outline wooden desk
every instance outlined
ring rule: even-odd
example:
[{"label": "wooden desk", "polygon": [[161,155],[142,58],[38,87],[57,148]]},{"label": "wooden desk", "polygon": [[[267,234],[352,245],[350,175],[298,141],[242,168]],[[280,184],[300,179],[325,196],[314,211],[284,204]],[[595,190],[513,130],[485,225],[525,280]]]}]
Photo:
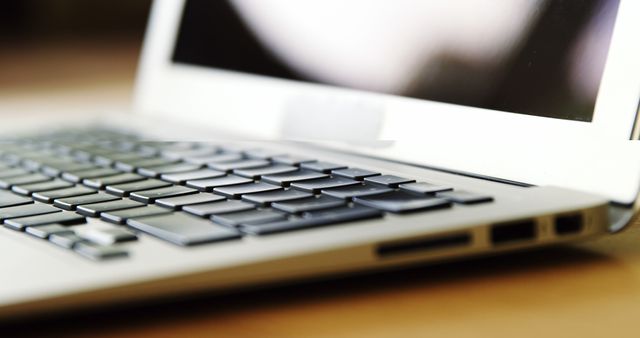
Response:
[{"label": "wooden desk", "polygon": [[[640,337],[640,224],[636,224],[624,233],[572,246],[456,263],[282,287],[223,295],[202,295],[196,299],[167,301],[154,304],[141,304],[76,314],[70,317],[41,319],[0,328],[0,336],[3,329],[18,334],[38,336],[69,335],[100,337],[141,337],[152,336],[175,337],[369,337],[567,337]],[[131,88],[131,74],[124,72],[121,80],[110,83],[112,99],[128,100],[127,89]],[[43,93],[24,88],[15,92],[14,107],[27,107],[30,95]]]}]

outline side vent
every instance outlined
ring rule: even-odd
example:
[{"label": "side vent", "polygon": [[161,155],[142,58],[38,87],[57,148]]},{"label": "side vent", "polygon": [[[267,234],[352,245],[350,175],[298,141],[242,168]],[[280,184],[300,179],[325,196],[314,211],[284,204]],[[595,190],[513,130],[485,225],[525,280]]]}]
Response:
[{"label": "side vent", "polygon": [[497,224],[493,225],[490,230],[490,237],[493,244],[497,246],[528,241],[535,239],[536,235],[536,224],[534,220],[523,220],[521,221]]},{"label": "side vent", "polygon": [[449,249],[457,247],[463,247],[472,243],[472,236],[468,233],[455,234],[407,241],[405,242],[400,242],[381,244],[376,251],[377,255],[384,258],[394,256],[409,254],[432,252],[445,249]]}]

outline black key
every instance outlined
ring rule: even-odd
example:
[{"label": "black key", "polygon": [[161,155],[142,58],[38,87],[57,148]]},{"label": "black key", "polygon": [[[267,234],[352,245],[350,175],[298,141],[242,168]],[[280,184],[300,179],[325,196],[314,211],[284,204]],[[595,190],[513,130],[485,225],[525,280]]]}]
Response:
[{"label": "black key", "polygon": [[198,180],[187,181],[186,186],[197,189],[201,191],[211,191],[215,188],[220,187],[240,184],[244,184],[254,182],[250,179],[249,179],[233,175],[227,175],[227,176],[215,178]]},{"label": "black key", "polygon": [[242,224],[240,228],[243,232],[256,235],[264,235],[288,231],[297,230],[352,221],[381,217],[384,214],[378,210],[361,206],[356,206],[352,207],[344,207],[322,211],[308,212],[304,213],[302,217],[291,218],[287,220],[261,224],[249,225]]},{"label": "black key", "polygon": [[442,186],[423,182],[414,183],[402,184],[398,188],[407,192],[424,195],[437,193],[438,192],[450,191],[454,189],[446,186]]},{"label": "black key", "polygon": [[83,215],[91,217],[97,217],[103,212],[113,211],[145,206],[143,203],[138,202],[126,199],[111,201],[107,202],[90,204],[85,205],[81,205],[77,207],[77,212]]},{"label": "black key", "polygon": [[125,242],[136,241],[138,238],[135,233],[123,228],[110,228],[108,229],[90,229],[86,231],[82,234],[82,237],[89,240],[91,242],[106,246]]},{"label": "black key", "polygon": [[28,227],[24,230],[28,233],[36,237],[44,239],[48,239],[51,235],[70,234],[74,234],[74,231],[67,227],[62,225],[56,224],[49,225],[40,226],[32,227]]},{"label": "black key", "polygon": [[217,170],[225,172],[230,172],[234,170],[254,168],[264,167],[270,165],[270,162],[266,160],[252,159],[248,159],[244,160],[230,162],[218,163],[209,163],[207,167]]},{"label": "black key", "polygon": [[35,200],[46,203],[52,203],[56,199],[86,195],[94,194],[98,191],[82,186],[77,186],[63,189],[47,191],[34,193],[32,196]]},{"label": "black key", "polygon": [[282,165],[275,165],[271,166],[258,168],[235,170],[233,172],[234,174],[245,177],[253,179],[260,179],[261,176],[268,175],[272,175],[292,172],[298,170],[298,168],[294,166]]},{"label": "black key", "polygon": [[316,162],[317,160],[310,158],[295,156],[286,155],[284,156],[277,156],[272,158],[272,161],[275,163],[283,164],[287,165],[298,166],[304,163]]},{"label": "black key", "polygon": [[73,247],[74,251],[83,256],[90,259],[95,260],[100,260],[116,258],[120,258],[128,256],[128,252],[123,249],[118,247],[106,246],[99,245],[88,242],[78,242]]},{"label": "black key", "polygon": [[65,162],[67,163],[62,163],[46,165],[42,166],[40,170],[47,175],[54,177],[60,176],[64,172],[79,171],[84,170],[88,170],[98,168],[93,164],[89,163],[69,162]]},{"label": "black key", "polygon": [[256,207],[252,204],[236,200],[226,200],[228,201],[223,201],[211,203],[200,204],[184,206],[182,209],[186,212],[197,216],[204,217],[208,217],[212,215],[228,213],[241,211],[254,209]]},{"label": "black key", "polygon": [[33,203],[31,199],[20,196],[18,196],[10,192],[6,191],[0,191],[0,208],[3,208],[17,206],[22,205],[29,204]]},{"label": "black key", "polygon": [[83,180],[83,184],[90,187],[97,189],[101,189],[107,186],[112,185],[122,184],[140,181],[145,180],[145,177],[132,173],[124,173],[117,175]]},{"label": "black key", "polygon": [[51,206],[44,204],[37,203],[35,204],[30,204],[18,206],[4,208],[0,209],[0,222],[4,221],[8,219],[24,217],[53,213],[61,212],[61,210]]},{"label": "black key", "polygon": [[298,200],[283,202],[279,202],[271,204],[272,208],[291,213],[299,213],[309,211],[313,211],[344,206],[348,203],[344,200],[322,195],[317,198],[310,198]]},{"label": "black key", "polygon": [[55,180],[38,183],[29,184],[17,186],[13,186],[11,189],[16,193],[23,195],[28,196],[36,192],[40,192],[44,191],[61,189],[73,187],[75,184],[58,179]]},{"label": "black key", "polygon": [[54,244],[67,249],[71,249],[78,243],[82,242],[86,242],[86,240],[80,237],[74,233],[56,233],[49,236],[49,241]]},{"label": "black key", "polygon": [[351,186],[335,188],[324,190],[322,190],[322,194],[323,194],[337,198],[346,199],[350,199],[354,197],[364,196],[371,195],[379,194],[389,192],[394,190],[389,188],[377,185],[364,184],[364,185]]},{"label": "black key", "polygon": [[183,206],[206,203],[215,202],[225,200],[225,197],[209,193],[200,193],[196,194],[193,194],[175,197],[165,198],[159,199],[155,201],[155,204],[159,206],[176,210],[180,210]]},{"label": "black key", "polygon": [[222,187],[215,188],[214,191],[215,192],[228,197],[236,199],[240,198],[242,195],[247,194],[262,192],[279,190],[282,189],[280,186],[273,185],[266,183],[261,182],[259,183],[249,183],[245,184]]},{"label": "black key", "polygon": [[370,177],[380,175],[380,173],[358,168],[349,168],[347,169],[341,169],[332,171],[332,174],[335,175],[353,179],[356,180],[362,180],[367,177]]},{"label": "black key", "polygon": [[87,204],[98,203],[119,200],[119,197],[101,192],[97,192],[99,193],[94,194],[78,196],[74,197],[64,198],[54,200],[54,206],[67,210],[75,210],[77,206]]},{"label": "black key", "polygon": [[22,176],[30,174],[30,172],[21,168],[10,168],[6,169],[0,170],[0,179],[3,179],[16,176]]},{"label": "black key", "polygon": [[368,183],[378,184],[393,188],[397,188],[401,184],[405,184],[415,182],[415,180],[409,179],[404,178],[393,175],[379,175],[377,176],[367,177],[363,180]]},{"label": "black key", "polygon": [[80,183],[85,179],[91,179],[117,175],[121,173],[121,172],[111,168],[104,168],[100,167],[102,168],[97,168],[89,170],[76,171],[70,172],[64,172],[61,177],[66,180],[76,183]]},{"label": "black key", "polygon": [[124,197],[128,196],[133,192],[153,189],[171,186],[171,184],[160,180],[152,179],[147,180],[121,184],[117,185],[110,185],[106,187],[106,192],[119,196]]},{"label": "black key", "polygon": [[451,202],[447,199],[434,197],[419,196],[403,192],[393,191],[387,193],[376,195],[357,197],[354,198],[354,203],[394,213],[401,213],[425,210],[449,207],[451,206]]},{"label": "black key", "polygon": [[130,198],[137,201],[145,203],[154,203],[156,199],[163,198],[180,196],[197,193],[198,191],[194,189],[181,186],[169,186],[169,187],[147,190],[140,191],[131,193]]},{"label": "black key", "polygon": [[324,178],[292,183],[291,187],[296,189],[314,193],[318,193],[322,190],[332,188],[340,187],[357,185],[361,185],[361,182],[346,178],[342,177],[328,177]]},{"label": "black key", "polygon": [[0,179],[0,188],[7,189],[15,185],[22,185],[36,183],[46,182],[51,180],[51,178],[45,175],[37,173],[33,173],[35,174],[30,174],[22,176],[16,176],[5,178]]},{"label": "black key", "polygon": [[183,184],[191,180],[196,180],[203,179],[220,177],[225,176],[224,172],[217,171],[209,169],[200,169],[202,170],[191,171],[178,173],[166,174],[161,175],[161,179],[172,183],[179,184]]},{"label": "black key", "polygon": [[241,234],[236,230],[216,225],[207,220],[205,220],[179,213],[171,215],[153,216],[134,219],[130,219],[127,224],[131,227],[143,232],[178,245],[192,245],[240,238]]},{"label": "black key", "polygon": [[280,151],[271,150],[263,149],[253,149],[245,151],[244,152],[245,156],[249,158],[258,159],[268,160],[274,157],[284,155],[284,153]]},{"label": "black key", "polygon": [[455,203],[462,204],[474,204],[488,202],[493,201],[493,197],[474,193],[465,191],[455,190],[457,191],[450,191],[437,193],[436,196],[447,199]]},{"label": "black key", "polygon": [[262,176],[261,180],[270,183],[285,186],[289,186],[293,182],[315,179],[323,178],[329,176],[326,174],[320,173],[308,170],[300,170],[295,172],[287,173],[272,175],[268,175]]},{"label": "black key", "polygon": [[256,224],[269,223],[286,219],[287,218],[285,214],[269,210],[251,210],[247,211],[211,216],[211,220],[216,223],[226,226],[233,227],[239,226],[241,224],[253,225]]},{"label": "black key", "polygon": [[138,207],[134,208],[119,210],[104,212],[100,214],[101,219],[112,223],[121,224],[125,224],[128,219],[133,218],[137,218],[142,217],[159,215],[172,213],[172,210],[151,205],[151,206]]},{"label": "black key", "polygon": [[263,206],[266,206],[274,202],[278,202],[289,201],[299,199],[308,198],[313,196],[313,194],[296,190],[290,189],[288,190],[284,190],[272,191],[243,195],[242,200]]},{"label": "black key", "polygon": [[320,161],[318,162],[302,163],[301,168],[319,172],[324,173],[330,173],[334,170],[345,169],[348,167],[346,166],[337,164],[329,162]]},{"label": "black key", "polygon": [[146,168],[139,168],[137,172],[142,176],[159,178],[161,175],[174,173],[187,172],[197,170],[201,168],[201,165],[197,164],[185,163],[176,163],[178,164],[173,164],[161,166]]},{"label": "black key", "polygon": [[164,158],[158,157],[154,157],[148,158],[138,160],[124,161],[120,161],[115,163],[115,168],[122,171],[129,172],[133,172],[140,168],[144,168],[158,166],[162,166],[172,164],[176,162],[176,160],[172,160]]},{"label": "black key", "polygon": [[185,162],[197,164],[220,163],[230,162],[235,161],[239,161],[244,157],[239,153],[226,153],[224,154],[219,154],[210,156],[196,157],[187,157],[183,159]]},{"label": "black key", "polygon": [[63,211],[59,212],[25,217],[8,219],[4,221],[4,226],[14,230],[21,231],[28,227],[34,227],[48,225],[52,224],[73,225],[86,223],[85,217],[77,214],[74,212]]}]

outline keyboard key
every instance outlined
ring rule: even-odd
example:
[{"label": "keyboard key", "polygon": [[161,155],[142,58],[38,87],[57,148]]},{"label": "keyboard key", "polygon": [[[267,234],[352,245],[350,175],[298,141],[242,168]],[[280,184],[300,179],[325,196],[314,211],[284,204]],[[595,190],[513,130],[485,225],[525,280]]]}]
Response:
[{"label": "keyboard key", "polygon": [[0,188],[4,189],[8,189],[15,185],[21,185],[37,183],[45,182],[51,180],[51,178],[43,174],[35,173],[36,174],[31,174],[20,176],[16,176],[5,178],[0,179]]},{"label": "keyboard key", "polygon": [[83,184],[90,187],[97,189],[102,189],[109,185],[113,185],[122,184],[141,181],[146,178],[138,174],[130,173],[124,173],[118,175],[88,179],[83,180]]},{"label": "keyboard key", "polygon": [[154,167],[146,168],[139,168],[137,172],[142,176],[158,178],[164,174],[178,173],[183,172],[187,172],[197,170],[202,166],[197,164],[183,163],[174,164]]},{"label": "keyboard key", "polygon": [[238,161],[244,157],[239,153],[226,153],[224,154],[219,154],[210,156],[194,157],[187,157],[183,159],[185,162],[197,164],[201,164],[203,165],[211,163],[223,163],[227,162]]},{"label": "keyboard key", "polygon": [[280,151],[275,150],[261,149],[252,149],[250,150],[244,151],[245,156],[249,158],[255,159],[259,159],[268,160],[274,157],[284,155],[284,153]]},{"label": "keyboard key", "polygon": [[131,218],[137,218],[142,217],[159,215],[172,213],[172,210],[167,209],[156,206],[151,205],[149,206],[140,207],[118,210],[101,212],[100,218],[106,221],[117,224],[126,224],[126,221]]},{"label": "keyboard key", "polygon": [[268,175],[262,176],[261,180],[265,182],[279,185],[284,186],[289,186],[293,182],[297,182],[306,180],[317,179],[322,178],[330,176],[329,175],[308,170],[300,170],[295,172],[287,173],[272,175]]},{"label": "keyboard key", "polygon": [[332,171],[332,174],[335,175],[353,179],[356,180],[362,180],[367,177],[370,177],[380,175],[380,173],[358,168],[349,168],[347,169],[341,169]]},{"label": "keyboard key", "polygon": [[208,217],[212,215],[228,213],[241,211],[254,209],[256,207],[252,204],[236,200],[226,200],[228,201],[223,201],[211,203],[200,204],[184,206],[183,211],[197,216],[204,217]]},{"label": "keyboard key", "polygon": [[414,195],[403,192],[393,191],[387,193],[376,195],[357,197],[354,198],[354,203],[394,213],[401,213],[433,209],[451,207],[451,203],[448,199]]},{"label": "keyboard key", "polygon": [[86,240],[80,237],[74,233],[53,233],[55,234],[50,234],[48,238],[50,242],[56,245],[67,249],[71,249],[78,243],[82,242],[86,242]]},{"label": "keyboard key", "polygon": [[54,200],[53,205],[60,208],[67,210],[75,210],[77,206],[87,204],[106,202],[111,201],[120,200],[119,197],[101,192],[97,192],[99,193],[89,195],[85,195],[58,199]]},{"label": "keyboard key", "polygon": [[32,227],[26,227],[25,232],[39,238],[46,239],[52,235],[69,234],[74,234],[74,231],[67,227],[57,224],[53,224],[49,225],[40,226]]},{"label": "keyboard key", "polygon": [[328,189],[322,190],[322,194],[330,196],[337,198],[346,199],[350,199],[356,197],[379,194],[389,192],[394,190],[389,188],[377,185],[364,184],[364,185],[351,186],[335,188]]},{"label": "keyboard key", "polygon": [[168,165],[178,161],[159,157],[152,157],[150,158],[146,158],[138,160],[124,161],[120,161],[115,163],[115,168],[122,171],[129,172],[134,172],[139,168],[143,168]]},{"label": "keyboard key", "polygon": [[250,225],[273,222],[287,219],[285,214],[269,210],[250,210],[240,212],[217,215],[212,216],[211,219],[214,223],[220,224],[225,226],[234,227],[244,224]]},{"label": "keyboard key", "polygon": [[401,184],[405,184],[415,182],[415,180],[409,179],[404,178],[393,175],[379,175],[377,176],[367,177],[363,180],[368,183],[378,184],[393,188],[397,188]]},{"label": "keyboard key", "polygon": [[268,223],[256,224],[241,224],[240,230],[247,233],[257,235],[264,235],[288,231],[297,230],[346,222],[380,217],[384,214],[378,210],[361,206],[356,206],[352,207],[345,207],[323,211],[307,212],[303,214],[303,217],[295,217],[287,220]]},{"label": "keyboard key", "polygon": [[124,162],[131,161],[137,161],[141,160],[145,158],[151,158],[151,154],[145,154],[137,152],[119,152],[113,154],[98,156],[94,158],[94,162],[100,165],[105,166],[110,166],[120,161]]},{"label": "keyboard key", "polygon": [[279,190],[282,189],[280,186],[273,185],[266,183],[261,182],[259,183],[250,183],[238,185],[222,187],[215,188],[213,192],[235,199],[239,199],[242,195],[262,192]]},{"label": "keyboard key", "polygon": [[425,195],[440,192],[454,190],[451,187],[443,186],[422,182],[412,183],[403,184],[399,185],[399,188],[404,191],[412,193]]},{"label": "keyboard key", "polygon": [[189,205],[207,203],[220,201],[225,200],[225,197],[209,193],[200,193],[196,194],[193,194],[175,197],[165,198],[159,199],[155,201],[155,204],[161,207],[170,208],[170,209],[179,210],[183,207]]},{"label": "keyboard key", "polygon": [[80,183],[85,179],[90,179],[110,176],[114,176],[120,174],[121,172],[111,168],[99,167],[101,168],[94,168],[96,169],[78,171],[66,172],[62,173],[62,178],[68,181],[76,183]]},{"label": "keyboard key", "polygon": [[122,228],[112,228],[108,229],[90,229],[82,233],[82,237],[92,242],[105,246],[114,245],[112,244],[134,241],[136,241],[138,238],[136,234],[126,229]]},{"label": "keyboard key", "polygon": [[271,166],[258,168],[235,170],[234,169],[233,173],[239,176],[245,177],[253,179],[260,179],[261,176],[293,172],[298,170],[298,168],[294,166],[282,165],[273,165]]},{"label": "keyboard key", "polygon": [[127,257],[128,255],[127,251],[121,248],[109,246],[104,246],[88,242],[78,242],[73,246],[74,251],[83,256],[90,259],[95,260],[100,260],[118,258]]},{"label": "keyboard key", "polygon": [[18,206],[4,208],[0,209],[0,222],[4,221],[8,219],[24,217],[46,214],[51,213],[61,212],[61,210],[51,206],[44,204],[37,203],[35,204],[30,204]]},{"label": "keyboard key", "polygon": [[170,149],[161,151],[161,155],[166,158],[176,160],[185,158],[196,157],[212,156],[217,153],[218,149],[214,147],[204,147],[202,148],[180,149]]},{"label": "keyboard key", "polygon": [[455,190],[457,191],[450,191],[437,193],[436,196],[438,197],[447,199],[455,203],[462,204],[474,204],[488,202],[493,201],[493,197],[485,195],[478,194],[465,191]]},{"label": "keyboard key", "polygon": [[199,191],[194,189],[181,186],[169,186],[169,187],[147,190],[135,192],[131,193],[130,198],[137,201],[145,203],[154,203],[156,199],[161,198],[173,197],[197,193]]},{"label": "keyboard key", "polygon": [[115,185],[110,185],[106,187],[106,192],[122,197],[126,197],[133,192],[153,189],[166,187],[171,186],[171,184],[160,180],[152,179],[147,180],[121,184]]},{"label": "keyboard key", "polygon": [[186,186],[197,189],[201,191],[211,191],[215,188],[220,187],[240,184],[244,184],[254,182],[250,179],[249,179],[233,175],[227,175],[227,176],[208,179],[196,180],[186,182]]},{"label": "keyboard key", "polygon": [[3,208],[17,206],[21,205],[30,204],[32,203],[32,200],[28,198],[20,196],[17,195],[7,191],[0,191],[0,208]]},{"label": "keyboard key", "polygon": [[34,227],[48,225],[52,224],[73,225],[86,223],[85,217],[77,214],[75,212],[63,211],[39,215],[18,218],[14,218],[6,220],[4,222],[5,227],[18,231],[24,231],[25,228],[30,227]]},{"label": "keyboard key", "polygon": [[69,182],[58,179],[39,183],[28,184],[16,186],[12,186],[11,190],[18,194],[29,196],[34,193],[38,192],[68,188],[74,186],[74,184]]},{"label": "keyboard key", "polygon": [[277,156],[272,158],[272,161],[275,163],[283,164],[287,165],[298,166],[302,164],[303,163],[316,162],[317,160],[310,158],[295,156],[286,155],[284,156]]},{"label": "keyboard key", "polygon": [[6,169],[0,170],[0,179],[3,179],[16,176],[22,176],[30,174],[30,172],[21,168],[8,168],[10,169]]},{"label": "keyboard key", "polygon": [[320,193],[321,190],[332,188],[340,187],[357,185],[361,185],[361,182],[346,178],[342,177],[328,177],[324,178],[292,183],[291,186],[292,188],[304,191],[315,193]]},{"label": "keyboard key", "polygon": [[155,216],[133,219],[128,220],[128,225],[138,230],[175,244],[185,246],[240,238],[241,234],[236,230],[216,225],[209,221],[179,213],[171,215]]},{"label": "keyboard key", "polygon": [[272,191],[243,195],[242,200],[256,204],[262,206],[267,206],[274,202],[280,202],[306,198],[313,197],[313,194],[296,190],[291,189],[285,190]]},{"label": "keyboard key", "polygon": [[208,163],[209,168],[220,171],[226,172],[230,172],[234,170],[254,168],[264,167],[270,165],[270,161],[255,159],[248,159],[244,160],[230,162],[218,163]]},{"label": "keyboard key", "polygon": [[343,199],[339,199],[323,195],[322,195],[317,198],[314,197],[305,199],[283,202],[278,202],[270,204],[272,208],[290,213],[300,213],[308,211],[313,211],[339,207],[344,206],[348,203]]},{"label": "keyboard key", "polygon": [[68,172],[75,171],[88,170],[97,168],[95,164],[90,163],[68,162],[63,163],[53,164],[44,165],[39,169],[45,174],[52,177],[56,177],[60,176],[64,172]]},{"label": "keyboard key", "polygon": [[97,191],[83,186],[76,186],[69,188],[40,192],[35,193],[31,196],[36,200],[45,203],[52,203],[56,199],[86,195],[93,194],[97,193]]},{"label": "keyboard key", "polygon": [[200,169],[200,170],[184,172],[179,173],[165,174],[161,175],[161,179],[175,184],[183,184],[191,180],[196,180],[203,179],[220,177],[225,176],[225,173],[209,169]]},{"label": "keyboard key", "polygon": [[337,164],[329,162],[319,161],[317,162],[303,163],[301,164],[301,168],[310,170],[323,173],[330,173],[334,170],[345,169],[348,167],[346,166]]},{"label": "keyboard key", "polygon": [[103,212],[113,211],[138,207],[146,206],[142,203],[126,199],[121,199],[123,200],[119,200],[93,204],[81,205],[77,207],[77,212],[83,215],[91,217],[97,217]]}]

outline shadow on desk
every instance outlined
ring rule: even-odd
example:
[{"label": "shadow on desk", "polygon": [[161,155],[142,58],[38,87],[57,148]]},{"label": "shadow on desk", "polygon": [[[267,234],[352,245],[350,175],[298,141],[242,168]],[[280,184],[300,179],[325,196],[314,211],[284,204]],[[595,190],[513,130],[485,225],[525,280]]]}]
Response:
[{"label": "shadow on desk", "polygon": [[[385,330],[407,333],[398,336],[412,336],[421,328],[429,332],[432,328],[440,328],[440,332],[449,325],[473,324],[476,317],[489,317],[508,311],[537,311],[567,306],[567,302],[587,302],[579,307],[608,296],[607,283],[612,282],[634,283],[632,274],[614,258],[588,250],[570,247],[559,247],[503,256],[483,258],[431,266],[365,274],[334,279],[246,290],[225,294],[202,294],[188,298],[172,299],[80,311],[59,316],[39,317],[4,324],[0,331],[33,336],[67,335],[116,336],[158,335],[165,336],[191,335],[240,336],[358,336],[370,331],[386,337]],[[602,274],[589,273],[589,280],[583,282],[580,276],[593,269],[604,269]],[[615,289],[620,292],[621,284]]]}]

